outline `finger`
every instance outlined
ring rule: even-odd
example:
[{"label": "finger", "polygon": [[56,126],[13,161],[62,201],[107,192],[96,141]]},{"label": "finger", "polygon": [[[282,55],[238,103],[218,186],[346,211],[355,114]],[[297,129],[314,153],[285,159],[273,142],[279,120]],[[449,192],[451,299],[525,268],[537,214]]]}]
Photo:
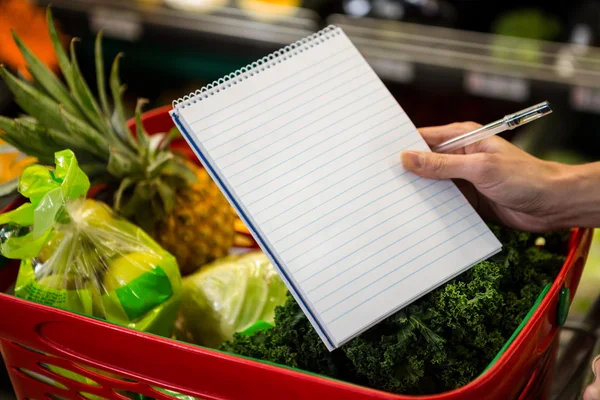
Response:
[{"label": "finger", "polygon": [[474,122],[457,122],[451,124],[439,126],[425,127],[417,129],[429,145],[436,145],[453,138],[459,135],[479,128],[481,125]]},{"label": "finger", "polygon": [[596,385],[598,384],[593,384],[589,386],[588,386],[583,396],[583,400],[600,400],[600,388]]},{"label": "finger", "polygon": [[[479,129],[483,125],[473,122],[460,122],[447,125],[421,128],[420,127],[419,132],[425,140],[430,146],[434,146],[469,132]],[[468,154],[480,152],[486,152],[493,153],[501,151],[506,141],[500,137],[494,136],[469,145],[463,148],[456,149],[452,154]]]},{"label": "finger", "polygon": [[441,154],[429,152],[410,151],[406,151],[401,154],[402,163],[406,169],[424,178],[431,179],[464,179],[476,185],[484,183],[492,183],[496,172],[496,162],[490,155],[483,153],[463,155],[449,154]]}]

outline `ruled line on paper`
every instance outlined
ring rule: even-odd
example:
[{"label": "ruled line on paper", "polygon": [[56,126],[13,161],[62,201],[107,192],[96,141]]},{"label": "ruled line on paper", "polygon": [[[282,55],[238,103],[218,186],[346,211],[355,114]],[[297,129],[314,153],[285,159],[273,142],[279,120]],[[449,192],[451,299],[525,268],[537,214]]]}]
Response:
[{"label": "ruled line on paper", "polygon": [[[426,198],[421,202],[419,202],[395,214],[363,231],[359,235],[352,238],[333,249],[328,249],[329,254],[333,253],[337,250],[369,232],[377,228],[383,224],[410,210],[415,207],[419,206],[423,202],[433,198],[439,194],[443,193],[448,190],[452,189],[452,186],[448,186],[443,189],[433,194]],[[300,258],[314,250],[318,247],[322,246],[330,240],[338,235],[334,233],[328,238],[321,241],[314,246],[305,250],[303,253],[291,259],[287,260],[288,264],[292,265],[294,261]],[[346,233],[357,226],[380,213],[401,201],[405,199],[403,198],[381,209],[375,213],[357,222],[350,226],[345,228]],[[318,260],[317,259],[313,259],[292,272],[296,274],[308,267]],[[418,190],[420,191],[433,186],[431,185]],[[427,212],[433,211],[435,209],[432,209]]]},{"label": "ruled line on paper", "polygon": [[[214,146],[211,150],[213,151],[226,145],[232,142],[237,141],[244,137],[250,133],[267,125],[291,113],[293,113],[302,107],[333,92],[340,87],[348,87],[348,82],[344,82],[316,96],[311,98],[305,102],[295,106],[292,108],[275,116],[269,120],[258,125],[226,141]],[[353,94],[358,90],[371,84],[376,81],[376,79],[372,79],[365,82],[356,88],[353,88],[337,98],[335,101]],[[276,131],[296,121],[303,119],[320,108],[320,106],[301,115],[297,118],[285,124],[273,131]],[[257,138],[253,141],[244,144],[244,145],[232,150],[229,152],[219,156],[221,158],[232,154],[252,143],[268,135],[264,135]],[[377,90],[374,90],[368,95],[377,93]],[[254,117],[245,122],[253,121],[257,116]],[[359,76],[367,75],[368,71]],[[222,136],[224,132],[223,133],[218,136]]]},{"label": "ruled line on paper", "polygon": [[[361,185],[365,183],[373,177],[370,177],[369,179],[360,182],[354,186],[339,193],[332,198],[327,200],[297,216],[292,219],[279,227],[272,230],[270,233],[273,233],[287,225],[289,223],[293,222],[327,203],[345,194],[356,187]],[[359,198],[371,192],[371,190],[375,190],[383,186],[387,185],[391,182],[409,172],[406,171],[401,174],[397,176],[394,176],[386,181],[383,182],[372,188],[369,188],[365,191],[340,206],[340,208]],[[389,172],[385,170],[376,175],[379,175],[384,172]],[[324,215],[322,216],[328,216],[331,212]],[[337,209],[333,210],[336,211]],[[280,239],[283,240],[284,238]]]},{"label": "ruled line on paper", "polygon": [[[230,143],[238,140],[252,132],[286,115],[295,111],[299,108],[314,101],[314,99],[322,97],[323,96],[318,96],[315,98],[311,98],[306,102],[275,116],[269,120],[242,133],[230,139],[211,148],[210,151],[214,152],[216,150]],[[303,119],[322,107],[318,106],[318,107],[302,114],[296,118],[283,124],[267,134],[256,138],[253,140],[224,154],[218,156],[218,158],[224,158],[253,143],[295,122]],[[334,103],[341,99],[354,94],[358,90],[378,81],[375,79],[371,79],[363,83],[357,87],[347,91],[331,102]],[[379,92],[379,89],[373,89],[365,96],[369,96]],[[353,103],[353,99],[351,101],[339,109],[341,109]],[[333,92],[333,88],[329,91],[322,94],[325,95]],[[347,85],[339,85],[341,86],[348,86]],[[314,120],[311,124],[315,122]]]},{"label": "ruled line on paper", "polygon": [[[345,206],[367,194],[370,193],[370,189],[356,196],[346,201],[346,202],[332,210],[320,215],[319,218],[313,220],[293,231],[282,237],[275,239],[275,243],[281,242],[286,239],[290,236],[297,233],[311,225],[317,221],[320,220],[336,211]],[[424,178],[413,176],[411,180],[400,185],[382,195],[359,209],[360,210],[365,207],[370,205],[375,202],[406,187],[411,184]],[[269,231],[268,234],[270,235],[284,226],[286,226],[286,222],[280,226],[276,228]],[[395,179],[396,179],[400,176],[396,176],[392,179],[384,183],[388,183]],[[375,189],[381,186],[383,186],[379,184]],[[354,212],[347,215],[352,215]]]},{"label": "ruled line on paper", "polygon": [[[337,220],[324,227],[317,231],[305,237],[299,242],[295,243],[279,252],[282,254],[295,247],[316,235],[316,234],[320,233],[326,229],[331,227],[336,224],[340,220]],[[398,205],[401,201],[405,200],[410,197],[413,196],[423,190],[427,189],[427,188],[436,184],[436,182],[433,182],[428,185],[411,193],[380,210],[378,212],[385,210],[392,206]],[[363,222],[371,217],[376,214],[372,214],[367,217],[359,222]]]},{"label": "ruled line on paper", "polygon": [[[487,234],[492,233],[489,231],[485,231],[459,246],[448,252],[439,257],[433,261],[421,267],[415,271],[403,278],[393,283],[383,290],[370,297],[367,301],[370,301],[394,287],[403,282],[410,277],[444,258],[478,239]],[[363,302],[340,315],[326,323],[331,324],[340,319],[356,309],[357,308],[365,304],[367,302]]]},{"label": "ruled line on paper", "polygon": [[[390,171],[386,169],[382,169],[357,183],[355,185],[348,188],[342,191],[337,193],[334,197],[321,201],[320,204],[307,211],[296,218],[298,218],[328,202],[333,200],[345,194],[351,190],[361,185],[366,183],[372,179]],[[281,216],[299,206],[304,205],[306,201],[312,200],[313,198],[322,194],[328,190],[332,189],[337,183],[336,184],[324,188],[324,189],[301,201],[279,213],[269,219],[264,221],[263,223],[267,223]],[[395,176],[382,184],[386,184],[400,176],[407,173],[406,171],[400,175]],[[400,164],[396,164],[395,167],[400,167]]]},{"label": "ruled line on paper", "polygon": [[[269,112],[286,103],[305,94],[314,90],[325,83],[329,83],[342,77],[347,73],[352,71],[356,71],[357,67],[363,66],[359,63],[360,64],[355,64],[344,70],[339,72],[332,78],[327,78],[297,94],[278,103],[270,108],[264,110],[260,110],[261,114]],[[303,81],[281,91],[263,100],[259,103],[253,105],[241,111],[236,112],[235,117],[239,117],[240,115],[269,101],[281,94],[286,93],[291,89],[312,79],[330,70],[324,70],[310,77]],[[204,140],[205,145],[211,140],[256,118],[256,115],[255,115],[233,126],[221,131],[221,130],[216,134]],[[336,89],[347,84],[347,82],[362,77],[372,72],[369,69],[357,75],[346,79],[342,84],[334,87],[333,89]],[[198,134],[211,129],[225,122],[231,121],[231,116],[197,131]],[[350,57],[340,62],[343,63],[354,57]],[[324,95],[329,93],[325,92]]]},{"label": "ruled line on paper", "polygon": [[[455,196],[427,210],[390,230],[384,234],[379,236],[349,253],[326,266],[322,267],[311,275],[299,281],[300,285],[306,282],[324,272],[335,265],[341,262],[379,240],[414,221],[421,217],[434,211],[460,196],[455,194]],[[451,188],[448,187],[432,195],[408,208],[402,210],[364,232],[347,240],[346,242],[334,249],[329,250],[331,253],[340,248],[347,245],[365,234],[387,222],[403,214],[413,208],[421,205],[436,196],[447,191]],[[400,238],[399,241],[428,226],[447,215],[447,213],[441,216],[418,229]],[[309,263],[293,272],[296,274],[311,263]],[[309,290],[307,294],[312,292],[322,286],[322,284]],[[466,205],[463,203],[458,209]],[[448,214],[456,211],[456,209],[449,212]],[[350,267],[343,272],[345,272],[353,267]],[[307,249],[307,254],[311,251]]]},{"label": "ruled line on paper", "polygon": [[[236,101],[218,110],[190,123],[190,127],[191,126],[216,114],[227,109],[232,106],[236,105],[262,92],[287,80],[291,78],[296,78],[299,72],[295,72],[283,78],[250,94],[250,95]],[[322,66],[321,63],[342,53],[353,49],[352,46],[348,46],[320,60],[317,60],[316,62],[305,69],[304,72],[310,69],[318,66]]]},{"label": "ruled line on paper", "polygon": [[[343,129],[332,135],[328,135],[326,139],[314,145],[308,149],[305,149],[299,153],[285,159],[286,162],[293,158],[316,146],[334,138],[354,127],[378,115],[395,107],[395,105],[391,105],[359,121],[350,127]],[[305,137],[283,149],[278,151],[280,154],[285,151],[306,140],[313,137],[329,128],[338,124],[342,121],[348,118],[348,116],[344,116],[324,128],[318,130]],[[297,132],[295,131],[287,135],[272,142],[263,148],[258,150],[239,160],[239,162],[262,151],[274,144],[275,144]],[[269,160],[267,157],[253,164],[245,167],[237,173],[230,175],[230,179],[248,170]],[[399,117],[395,115],[390,118],[375,125],[368,128],[371,129]],[[372,104],[373,105],[380,103],[378,101]],[[274,168],[279,165],[274,166],[269,168]],[[223,167],[224,171],[227,167]],[[231,164],[232,165],[238,162]]]},{"label": "ruled line on paper", "polygon": [[[467,205],[463,203],[458,206],[426,224],[410,232],[405,234],[398,239],[386,246],[377,251],[382,252],[400,243],[404,240],[448,216],[456,212]],[[334,265],[355,254],[360,250],[373,243],[384,238],[401,227],[417,219],[415,217],[406,223],[376,238],[376,239],[346,255],[343,259],[340,259],[324,268],[300,282],[301,284],[306,282],[318,275],[325,272]],[[312,293],[342,275],[359,266],[366,261],[372,258],[377,253],[371,253],[369,256],[365,257],[342,270],[336,274],[323,280],[321,283],[307,291],[306,294]],[[446,229],[440,229],[430,236],[408,247],[400,253],[397,253],[395,257],[426,241],[435,235],[444,231]],[[314,304],[316,304],[354,281],[354,279],[346,284],[330,292],[326,295],[314,301]],[[357,277],[357,279],[378,268],[374,267],[373,269],[365,272]],[[454,222],[451,226],[455,223],[459,222],[471,215],[469,215]],[[442,203],[437,208],[447,203]],[[452,200],[458,197],[456,195]]]},{"label": "ruled line on paper", "polygon": [[[320,310],[320,314],[323,315],[330,311],[337,306],[345,302],[376,283],[421,257],[428,254],[433,250],[452,240],[466,232],[483,223],[478,221],[475,225],[470,225],[465,229],[447,239],[424,251],[418,255],[404,262],[399,266],[373,281],[361,287],[357,290],[353,290],[351,294],[338,301],[324,310]],[[403,250],[403,251],[393,256],[369,270],[365,272],[350,282],[330,293],[327,297],[349,284],[355,282],[360,277],[362,277],[402,254],[407,250]],[[451,226],[463,221],[474,214],[470,212],[470,214],[451,224]],[[434,234],[419,242],[420,243],[444,231],[445,230],[441,230],[434,233]],[[323,298],[318,300],[323,301]],[[332,321],[327,322],[331,323]]]},{"label": "ruled line on paper", "polygon": [[[334,175],[343,169],[347,168],[351,165],[358,162],[364,158],[372,155],[385,147],[390,147],[387,143],[385,145],[375,149],[357,158],[352,159],[348,164],[345,164],[326,175],[294,192],[279,200],[281,203],[291,197],[296,196],[302,191],[323,180]],[[255,204],[262,201],[281,190],[306,177],[303,176],[290,182],[283,186],[272,191],[260,198],[249,203],[248,208]],[[365,169],[387,160],[398,153],[395,149],[394,152],[388,154],[382,158],[378,159],[362,169]],[[271,205],[268,205],[261,210],[254,212],[253,215],[257,216],[270,209]],[[336,182],[336,184],[342,182],[343,180],[353,177],[349,175],[340,181]]]},{"label": "ruled line on paper", "polygon": [[[323,165],[318,168],[321,168],[333,162],[359,148],[364,145],[382,137],[392,132],[406,124],[402,124],[387,131],[377,137],[372,138],[366,142],[362,143],[348,151],[337,157],[329,161]],[[245,193],[240,197],[243,197],[252,192],[262,188],[270,184],[276,180],[281,178],[293,171],[287,170],[282,174]],[[302,166],[313,160],[315,157],[314,158],[299,165]],[[404,138],[404,136],[402,137],[396,138],[393,142],[400,140]],[[389,142],[386,146],[389,146]],[[318,155],[320,156],[324,154]],[[298,168],[298,166],[295,167]]]},{"label": "ruled line on paper", "polygon": [[[275,244],[282,241],[302,230],[310,226],[324,217],[328,216],[356,200],[371,192],[367,191],[361,194],[360,196],[354,197],[332,210],[324,214],[318,218],[313,220],[294,231],[276,240],[275,239]],[[401,186],[394,188],[363,206],[359,210],[372,204],[396,192],[397,192],[415,182],[422,179],[421,177],[417,177],[412,180],[401,185]],[[345,216],[346,217],[353,214],[358,210],[354,210]],[[339,221],[334,221],[335,223]]]}]

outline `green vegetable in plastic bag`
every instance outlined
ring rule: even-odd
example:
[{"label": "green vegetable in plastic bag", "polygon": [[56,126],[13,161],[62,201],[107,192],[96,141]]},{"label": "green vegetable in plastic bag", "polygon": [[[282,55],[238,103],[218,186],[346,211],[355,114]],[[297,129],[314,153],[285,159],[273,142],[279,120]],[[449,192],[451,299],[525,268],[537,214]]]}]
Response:
[{"label": "green vegetable in plastic bag", "polygon": [[55,154],[56,166],[54,170],[36,164],[25,169],[19,181],[19,192],[30,201],[12,212],[0,215],[0,253],[7,258],[22,260],[14,291],[17,297],[103,319],[123,326],[164,336],[171,336],[181,297],[181,279],[175,258],[164,250],[140,228],[125,220],[119,218],[103,203],[85,198],[90,187],[89,179],[79,167],[73,152],[66,150]]},{"label": "green vegetable in plastic bag", "polygon": [[285,303],[287,288],[266,256],[261,252],[252,252],[244,255],[230,256],[216,261],[204,267],[197,272],[183,279],[183,291],[181,307],[175,330],[175,337],[180,340],[209,347],[218,347],[224,342],[231,339],[235,333],[244,331],[260,321],[267,323],[273,323],[275,307]]}]

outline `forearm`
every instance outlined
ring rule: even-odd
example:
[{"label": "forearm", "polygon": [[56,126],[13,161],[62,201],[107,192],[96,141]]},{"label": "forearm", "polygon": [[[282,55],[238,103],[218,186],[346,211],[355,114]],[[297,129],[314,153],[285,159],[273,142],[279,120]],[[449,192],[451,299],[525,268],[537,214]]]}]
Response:
[{"label": "forearm", "polygon": [[561,166],[561,173],[551,190],[554,200],[552,217],[554,226],[558,228],[583,227],[589,228],[600,227],[600,161],[595,163],[573,166]]}]

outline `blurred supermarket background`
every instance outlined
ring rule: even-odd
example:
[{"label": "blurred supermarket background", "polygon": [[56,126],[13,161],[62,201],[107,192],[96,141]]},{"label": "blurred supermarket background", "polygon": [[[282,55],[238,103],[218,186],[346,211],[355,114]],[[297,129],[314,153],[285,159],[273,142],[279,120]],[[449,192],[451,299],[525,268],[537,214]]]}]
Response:
[{"label": "blurred supermarket background", "polygon": [[[528,151],[540,157],[570,163],[600,160],[600,0],[578,0],[550,2],[539,0],[261,0],[0,0],[0,62],[16,72],[27,75],[23,60],[12,42],[10,29],[18,33],[32,50],[52,68],[58,68],[48,39],[44,8],[51,3],[65,41],[74,36],[81,38],[78,55],[84,74],[93,76],[94,37],[100,28],[104,30],[106,63],[123,51],[121,78],[126,83],[131,116],[137,96],[150,99],[148,109],[165,104],[331,23],[342,27],[382,79],[417,126],[441,124],[465,120],[485,123],[543,100],[551,101],[554,115],[514,131],[509,138]],[[597,233],[596,241],[570,316],[571,326],[581,323],[600,292],[600,237]],[[573,381],[578,372],[574,366],[594,344],[591,337],[583,334],[577,342],[581,348],[570,348],[557,379],[557,387]],[[15,115],[20,111],[0,80],[0,115]],[[4,373],[0,377],[5,395],[10,397],[10,385]],[[566,339],[578,330],[566,330]],[[563,373],[566,364],[573,375]],[[559,398],[569,398],[566,391]]]}]

